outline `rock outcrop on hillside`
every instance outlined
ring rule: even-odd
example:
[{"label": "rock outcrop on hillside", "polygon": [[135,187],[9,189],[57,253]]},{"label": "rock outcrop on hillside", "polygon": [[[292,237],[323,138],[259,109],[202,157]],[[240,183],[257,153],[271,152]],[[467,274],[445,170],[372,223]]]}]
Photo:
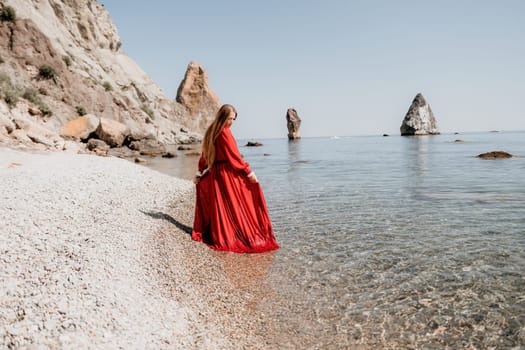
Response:
[{"label": "rock outcrop on hillside", "polygon": [[287,122],[288,134],[288,139],[291,140],[298,139],[302,136],[300,136],[300,131],[301,119],[300,119],[296,110],[290,107],[287,111],[286,118]]},{"label": "rock outcrop on hillside", "polygon": [[189,122],[193,128],[204,132],[206,128],[213,120],[217,111],[220,107],[220,103],[218,97],[209,87],[207,73],[199,63],[191,61],[188,66],[183,80],[179,86],[177,92],[176,101],[186,107],[190,115]]},{"label": "rock outcrop on hillside", "polygon": [[[11,145],[21,143],[33,147],[37,139],[41,148],[63,148],[69,138],[80,142],[78,137],[64,135],[62,131],[67,123],[86,114],[94,116],[98,127],[102,119],[125,125],[124,145],[143,139],[156,140],[163,144],[190,143],[199,140],[208,121],[214,114],[210,103],[198,104],[182,104],[166,97],[162,91],[135,62],[121,50],[121,40],[108,12],[95,0],[0,0],[0,8],[12,7],[16,13],[15,20],[1,20],[0,25],[0,144]],[[207,85],[207,80],[201,80],[199,84],[191,86],[192,95],[215,96]],[[199,66],[201,76],[206,76],[204,70]],[[119,146],[120,140],[114,143]]]},{"label": "rock outcrop on hillside", "polygon": [[435,117],[430,106],[420,92],[415,97],[404,119],[400,128],[401,136],[420,135],[432,135],[439,134]]}]

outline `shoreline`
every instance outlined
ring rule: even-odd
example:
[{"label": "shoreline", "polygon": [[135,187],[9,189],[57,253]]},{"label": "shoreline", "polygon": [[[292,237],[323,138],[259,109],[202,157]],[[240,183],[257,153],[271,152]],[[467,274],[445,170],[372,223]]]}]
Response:
[{"label": "shoreline", "polygon": [[[24,347],[38,345],[42,348],[204,348],[209,349],[238,348],[269,345],[267,337],[272,328],[247,309],[255,284],[244,290],[230,280],[225,272],[225,261],[231,260],[231,255],[214,252],[204,245],[192,241],[188,233],[193,219],[194,191],[192,182],[164,174],[119,158],[57,152],[38,154],[0,147],[0,191],[2,198],[0,206],[0,222],[4,228],[0,234],[1,259],[0,288],[0,347]],[[240,256],[234,258],[253,260],[261,257]]]}]

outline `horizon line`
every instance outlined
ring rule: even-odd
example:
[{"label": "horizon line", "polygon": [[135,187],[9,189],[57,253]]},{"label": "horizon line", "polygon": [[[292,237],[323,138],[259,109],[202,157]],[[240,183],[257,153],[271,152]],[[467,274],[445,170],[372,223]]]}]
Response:
[{"label": "horizon line", "polygon": [[[357,134],[335,135],[327,135],[307,136],[303,136],[298,139],[307,138],[337,138],[360,137],[372,137],[376,136],[385,137],[394,137],[427,136],[432,136],[464,134],[483,133],[515,132],[525,132],[525,130],[519,129],[502,129],[500,130],[488,130],[466,131],[452,131],[442,132],[438,134],[434,135],[401,135],[400,133],[392,134],[387,133],[369,134]],[[271,136],[269,137],[240,137],[237,139],[242,140],[269,139],[287,139],[287,136]]]}]

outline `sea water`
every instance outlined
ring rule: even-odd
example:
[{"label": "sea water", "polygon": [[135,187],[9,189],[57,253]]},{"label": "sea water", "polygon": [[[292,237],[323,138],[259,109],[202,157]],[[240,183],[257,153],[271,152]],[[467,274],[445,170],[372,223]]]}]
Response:
[{"label": "sea water", "polygon": [[[239,140],[240,151],[256,173],[263,188],[276,236],[282,249],[274,253],[253,258],[249,264],[237,264],[231,278],[253,278],[253,268],[259,269],[253,292],[258,301],[253,308],[262,311],[275,328],[274,339],[268,343],[284,348],[467,348],[506,348],[525,346],[525,158],[483,160],[475,156],[481,153],[499,150],[525,157],[525,132],[486,132],[413,137],[381,136],[305,138],[295,141],[280,139],[258,140],[262,147],[243,147],[245,141]],[[180,167],[169,171],[173,176],[192,177]],[[195,156],[192,161],[195,168],[197,160]]]}]

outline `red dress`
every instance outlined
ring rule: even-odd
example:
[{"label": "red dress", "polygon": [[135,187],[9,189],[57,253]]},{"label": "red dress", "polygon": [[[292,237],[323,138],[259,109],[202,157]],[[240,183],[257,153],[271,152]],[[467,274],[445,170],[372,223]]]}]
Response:
[{"label": "red dress", "polygon": [[[196,201],[194,223],[192,233],[192,239],[205,243],[215,250],[228,251],[240,253],[259,253],[274,250],[279,248],[274,236],[271,223],[263,193],[260,184],[249,182],[247,175],[252,173],[248,163],[243,160],[238,150],[236,142],[229,128],[225,127],[219,135],[215,143],[216,151],[216,162],[201,178],[196,189]],[[202,172],[208,167],[202,155],[199,161],[199,171]]]}]

